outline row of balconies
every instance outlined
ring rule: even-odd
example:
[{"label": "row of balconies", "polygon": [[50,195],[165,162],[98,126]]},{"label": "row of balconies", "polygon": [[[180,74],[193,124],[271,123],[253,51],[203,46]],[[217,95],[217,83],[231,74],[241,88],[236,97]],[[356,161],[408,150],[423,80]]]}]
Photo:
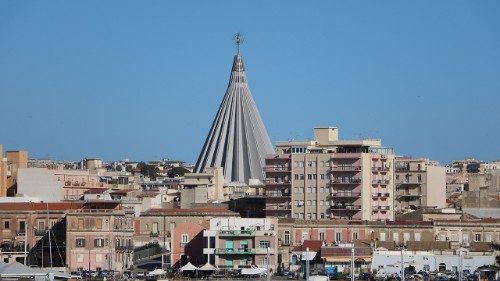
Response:
[{"label": "row of balconies", "polygon": [[236,236],[241,237],[252,237],[256,234],[254,230],[222,230],[220,231],[219,232],[219,237],[232,237]]},{"label": "row of balconies", "polygon": [[373,181],[372,179],[372,184],[375,185],[379,184],[382,185],[386,185],[390,183],[390,180],[388,179],[374,179]]},{"label": "row of balconies", "polygon": [[287,166],[266,166],[265,168],[264,166],[264,171],[267,172],[289,172],[291,171],[291,167]]},{"label": "row of balconies", "polygon": [[361,193],[359,192],[335,192],[331,194],[331,197],[360,197],[361,195]]},{"label": "row of balconies", "polygon": [[372,209],[375,210],[389,210],[390,208],[390,206],[373,206]]},{"label": "row of balconies", "polygon": [[273,254],[275,253],[275,249],[271,248],[267,249],[268,248],[255,248],[251,249],[247,248],[241,248],[237,249],[229,248],[217,248],[219,249],[215,249],[215,254],[222,255],[250,255],[261,254],[265,254],[270,253],[268,254]]},{"label": "row of balconies", "polygon": [[390,196],[390,193],[372,193],[372,197],[377,198],[386,198]]},{"label": "row of balconies", "polygon": [[336,210],[353,211],[360,211],[361,209],[361,205],[347,204],[341,204],[333,203],[330,209],[332,210]]},{"label": "row of balconies", "polygon": [[390,167],[388,166],[372,166],[372,171],[374,172],[378,172],[378,171],[382,172],[386,172],[390,170]]},{"label": "row of balconies", "polygon": [[341,171],[361,171],[361,166],[351,165],[347,165],[345,166],[342,165],[338,166],[334,166],[331,168],[332,172]]},{"label": "row of balconies", "polygon": [[336,178],[331,181],[332,184],[358,184],[362,182],[361,178],[354,178],[344,179]]}]

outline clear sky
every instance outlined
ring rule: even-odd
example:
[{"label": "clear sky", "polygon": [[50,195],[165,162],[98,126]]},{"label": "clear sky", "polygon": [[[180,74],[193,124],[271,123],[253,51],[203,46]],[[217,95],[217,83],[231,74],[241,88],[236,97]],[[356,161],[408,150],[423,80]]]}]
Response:
[{"label": "clear sky", "polygon": [[341,138],[381,138],[384,145],[394,148],[399,155],[424,156],[444,162],[469,156],[485,160],[500,159],[500,1],[140,1],[0,1],[0,142],[6,150],[28,149],[31,157],[51,157],[62,161],[98,156],[108,160],[123,159],[148,160],[166,157],[195,162],[226,88],[235,48],[231,36],[240,31],[246,39],[242,49],[251,90],[272,141],[311,138],[313,126],[339,126]]}]

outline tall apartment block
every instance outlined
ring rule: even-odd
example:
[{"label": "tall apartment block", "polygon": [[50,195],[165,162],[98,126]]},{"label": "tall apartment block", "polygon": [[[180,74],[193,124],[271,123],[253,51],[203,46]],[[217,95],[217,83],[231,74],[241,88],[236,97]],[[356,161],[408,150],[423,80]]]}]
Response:
[{"label": "tall apartment block", "polygon": [[396,191],[395,195],[396,211],[400,213],[421,207],[431,207],[446,208],[446,168],[441,166],[437,163],[428,159],[419,158],[397,157],[395,160],[395,179]]},{"label": "tall apartment block", "polygon": [[314,141],[286,141],[278,142],[276,146],[277,153],[266,157],[265,166],[266,216],[302,219],[337,219],[360,220],[394,220],[394,189],[393,172],[394,154],[391,148],[382,147],[381,140],[339,140],[337,127],[322,127],[314,129]]}]

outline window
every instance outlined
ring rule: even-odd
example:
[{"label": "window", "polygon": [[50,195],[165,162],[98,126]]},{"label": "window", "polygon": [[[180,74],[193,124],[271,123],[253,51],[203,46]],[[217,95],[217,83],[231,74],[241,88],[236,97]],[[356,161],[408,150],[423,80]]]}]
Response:
[{"label": "window", "polygon": [[299,167],[304,167],[304,162],[303,161],[299,161]]},{"label": "window", "polygon": [[77,238],[75,242],[75,247],[85,247],[85,239],[79,238]]},{"label": "window", "polygon": [[352,238],[353,240],[357,240],[358,238],[358,232],[353,232],[352,234]]},{"label": "window", "polygon": [[294,167],[298,167],[298,161],[294,161],[293,166]]},{"label": "window", "polygon": [[340,242],[341,240],[341,232],[336,232],[335,235],[335,240],[336,242]]},{"label": "window", "polygon": [[475,240],[476,242],[480,242],[481,240],[481,234],[475,234]]},{"label": "window", "polygon": [[267,257],[261,257],[260,260],[260,267],[267,267],[268,265],[268,261]]},{"label": "window", "polygon": [[399,236],[397,232],[394,232],[393,235],[393,241],[396,243],[400,242],[399,241]]},{"label": "window", "polygon": [[325,174],[320,174],[320,179],[323,180],[325,179]]},{"label": "window", "polygon": [[288,231],[284,231],[284,243],[285,245],[289,245],[290,243],[290,232]]},{"label": "window", "polygon": [[319,203],[320,206],[323,206],[324,204],[324,200],[320,200]]},{"label": "window", "polygon": [[156,234],[157,232],[158,234],[158,222],[153,222],[152,227],[152,233]]},{"label": "window", "polygon": [[380,241],[386,241],[386,233],[385,232],[381,232],[380,235]]},{"label": "window", "polygon": [[299,205],[299,201],[298,200],[294,200],[294,205],[297,206]]},{"label": "window", "polygon": [[418,183],[421,183],[422,181],[422,176],[420,175],[418,175],[417,178]]},{"label": "window", "polygon": [[312,193],[312,187],[307,187],[307,193]]},{"label": "window", "polygon": [[316,200],[312,200],[312,206],[316,206]]},{"label": "window", "polygon": [[312,180],[313,178],[313,174],[307,174],[307,178],[308,180]]},{"label": "window", "polygon": [[304,174],[299,174],[299,178],[300,180],[304,180]]},{"label": "window", "polygon": [[324,187],[320,187],[320,193],[324,193],[325,189]]},{"label": "window", "polygon": [[307,200],[307,206],[311,206],[311,200]]},{"label": "window", "polygon": [[10,229],[10,221],[6,220],[4,222],[4,229]]},{"label": "window", "polygon": [[420,241],[421,239],[421,233],[417,233],[413,234],[415,235],[415,241]]},{"label": "window", "polygon": [[268,249],[266,248],[270,247],[270,241],[266,240],[263,240],[259,242],[259,248],[261,248]]},{"label": "window", "polygon": [[403,232],[403,240],[405,243],[409,241],[410,239],[410,233],[405,232],[404,234]]},{"label": "window", "polygon": [[322,167],[324,167],[325,163],[325,161],[320,161],[320,162],[319,166]]},{"label": "window", "polygon": [[25,233],[26,229],[26,222],[24,221],[19,221],[19,232],[21,233]]},{"label": "window", "polygon": [[319,240],[324,241],[325,239],[325,232],[319,232]]},{"label": "window", "polygon": [[188,243],[188,234],[182,234],[181,237],[181,244],[185,245],[186,244]]},{"label": "window", "polygon": [[97,247],[104,247],[104,239],[100,238],[98,238],[94,240],[94,246]]},{"label": "window", "polygon": [[325,213],[320,213],[320,218],[323,219],[325,218]]},{"label": "window", "polygon": [[295,180],[299,180],[299,174],[295,174],[294,177]]}]

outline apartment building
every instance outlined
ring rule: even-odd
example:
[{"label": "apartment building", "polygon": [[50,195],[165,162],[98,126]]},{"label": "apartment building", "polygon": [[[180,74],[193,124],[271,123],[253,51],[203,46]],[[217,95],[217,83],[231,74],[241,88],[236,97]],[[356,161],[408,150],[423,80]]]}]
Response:
[{"label": "apartment building", "polygon": [[265,170],[266,215],[281,218],[312,219],[378,220],[394,220],[394,195],[393,168],[394,154],[391,148],[382,147],[380,140],[339,140],[337,127],[314,128],[315,139],[311,141],[288,141],[278,142],[276,146],[277,154],[268,155],[265,160]]},{"label": "apartment building", "polygon": [[0,258],[2,262],[8,263],[16,261],[24,264],[25,255],[27,265],[42,267],[52,266],[55,267],[64,267],[66,263],[66,248],[64,247],[66,236],[66,220],[65,218],[67,210],[81,209],[83,205],[82,203],[42,203],[25,202],[21,203],[0,203],[0,225],[1,231]]},{"label": "apartment building", "polygon": [[[188,260],[194,264],[200,264],[200,255],[202,255],[202,249],[198,244],[196,236],[196,231],[202,226],[207,226],[211,218],[218,217],[230,218],[239,216],[239,214],[223,208],[214,207],[210,208],[190,208],[186,209],[172,208],[155,208],[141,213],[140,217],[136,218],[134,230],[134,237],[135,245],[144,249],[145,254],[140,254],[140,260],[157,258],[162,256],[167,266],[183,266]],[[193,254],[193,248],[196,249],[194,245],[198,245],[199,254]],[[192,228],[188,228],[191,224]]]},{"label": "apartment building", "polygon": [[[4,178],[0,180],[0,185],[3,181],[3,186],[1,185],[0,196],[15,196],[17,192],[18,169],[26,168],[28,163],[28,151],[6,151],[5,158],[2,158],[4,168],[0,168],[1,173],[3,169]],[[0,154],[3,152],[0,146]]]},{"label": "apartment building", "polygon": [[103,202],[99,203],[87,203],[84,208],[69,210],[67,214],[66,253],[67,266],[70,271],[85,270],[111,270],[120,272],[132,266],[133,262],[134,238],[134,210],[122,207],[120,204],[112,202]]},{"label": "apartment building", "polygon": [[396,212],[401,213],[422,207],[429,207],[446,208],[446,168],[438,165],[437,163],[427,159],[403,157],[397,157],[395,161],[395,181],[396,189],[395,198]]},{"label": "apartment building", "polygon": [[210,220],[210,228],[203,232],[205,243],[203,251],[207,258],[207,262],[220,268],[246,268],[253,265],[263,268],[268,268],[274,272],[278,264],[277,254],[278,250],[278,220],[269,218],[258,219],[250,218],[214,218]]}]

